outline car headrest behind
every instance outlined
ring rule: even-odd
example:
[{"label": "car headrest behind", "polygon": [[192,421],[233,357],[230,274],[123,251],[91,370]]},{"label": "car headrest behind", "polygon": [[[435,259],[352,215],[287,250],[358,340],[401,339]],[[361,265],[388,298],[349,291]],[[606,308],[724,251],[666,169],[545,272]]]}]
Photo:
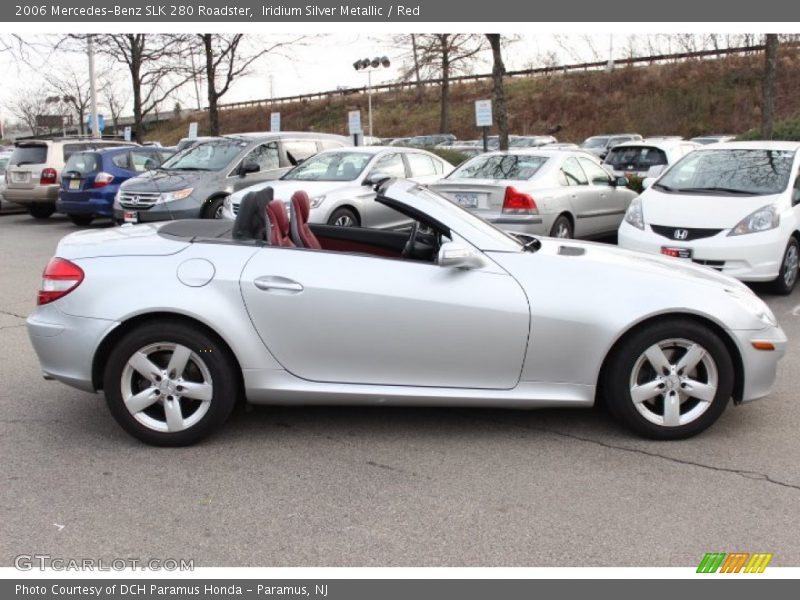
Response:
[{"label": "car headrest behind", "polygon": [[290,221],[286,206],[282,200],[273,200],[267,205],[267,209],[272,226],[270,243],[274,246],[291,247],[295,246],[290,237]]},{"label": "car headrest behind", "polygon": [[321,244],[309,227],[308,222],[310,214],[311,203],[307,193],[303,191],[296,191],[291,198],[292,209],[291,214],[291,237],[296,246],[314,249],[321,249]]},{"label": "car headrest behind", "polygon": [[251,239],[270,242],[269,232],[271,228],[267,208],[273,197],[273,190],[270,186],[260,190],[250,192],[243,198],[239,206],[239,211],[235,220],[232,235],[234,239],[246,240]]}]

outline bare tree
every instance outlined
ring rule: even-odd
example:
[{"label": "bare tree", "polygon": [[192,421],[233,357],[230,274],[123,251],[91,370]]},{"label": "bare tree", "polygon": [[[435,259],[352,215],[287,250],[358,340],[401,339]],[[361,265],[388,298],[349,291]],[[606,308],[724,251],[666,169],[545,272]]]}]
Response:
[{"label": "bare tree", "polygon": [[441,80],[440,133],[447,133],[449,129],[449,95],[450,79],[453,75],[467,71],[474,64],[478,54],[484,47],[485,37],[479,34],[416,34],[415,39],[418,46],[419,67],[422,72],[427,71]]},{"label": "bare tree", "polygon": [[268,54],[278,52],[281,48],[299,44],[305,36],[282,39],[272,39],[272,43],[263,45],[259,48],[248,50],[244,45],[245,38],[244,34],[197,34],[201,43],[204,61],[200,68],[203,69],[207,85],[207,94],[209,110],[210,135],[219,135],[221,131],[219,120],[219,101],[229,90],[236,79],[247,74],[256,61]]},{"label": "bare tree", "polygon": [[48,101],[49,96],[45,88],[41,88],[21,93],[19,97],[10,107],[12,114],[24,124],[31,131],[33,135],[38,135],[45,130],[51,130],[52,128],[45,125],[42,118],[47,116],[50,109]]},{"label": "bare tree", "polygon": [[73,69],[70,69],[63,74],[50,79],[50,86],[53,91],[57,92],[63,102],[70,110],[74,112],[78,122],[79,131],[82,136],[85,132],[85,118],[91,102],[88,79],[80,77]]},{"label": "bare tree", "polygon": [[777,34],[766,34],[765,39],[765,61],[763,85],[761,133],[762,137],[767,140],[772,139],[773,132],[775,105],[776,85],[778,62],[778,52],[779,42]]},{"label": "bare tree", "polygon": [[508,116],[503,77],[504,77],[506,70],[502,59],[501,34],[485,34],[489,42],[493,56],[493,68],[492,72],[495,110],[494,109],[499,132],[499,148],[502,150],[508,150],[509,139]]},{"label": "bare tree", "polygon": [[108,109],[111,117],[113,128],[115,133],[119,134],[119,121],[123,111],[130,99],[130,93],[126,91],[121,91],[117,82],[110,79],[107,79],[102,81],[99,87],[102,95],[104,104]]},{"label": "bare tree", "polygon": [[98,52],[127,67],[130,77],[133,100],[134,131],[137,140],[143,140],[145,132],[144,118],[150,113],[158,110],[159,105],[190,80],[192,76],[191,69],[187,69],[184,59],[188,50],[189,35],[141,34],[105,34],[96,36],[96,44]]}]

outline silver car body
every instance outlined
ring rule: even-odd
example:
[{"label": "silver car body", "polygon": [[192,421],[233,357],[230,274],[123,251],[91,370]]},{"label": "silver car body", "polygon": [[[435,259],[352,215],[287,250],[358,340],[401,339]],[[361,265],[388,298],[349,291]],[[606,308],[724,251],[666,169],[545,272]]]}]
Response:
[{"label": "silver car body", "polygon": [[[367,183],[377,176],[385,176],[406,178],[426,185],[439,180],[453,169],[452,165],[435,155],[422,149],[379,146],[367,146],[354,148],[334,149],[321,152],[313,158],[320,159],[330,156],[353,155],[362,155],[367,159],[366,166],[350,181],[344,181],[287,179],[291,173],[281,179],[245,188],[231,195],[224,204],[223,217],[232,221],[238,212],[239,205],[247,193],[269,187],[273,188],[275,197],[288,202],[295,191],[305,191],[313,201],[309,221],[313,223],[348,224],[353,223],[331,223],[331,217],[339,209],[345,208],[352,211],[363,227],[390,228],[407,225],[408,219],[390,208],[374,201],[376,195],[373,184]],[[436,171],[418,170],[421,163],[422,169],[429,165]]]},{"label": "silver car body", "polygon": [[[670,166],[695,149],[700,148],[701,144],[679,139],[655,138],[649,138],[639,142],[631,142],[620,144],[609,150],[603,162],[604,166],[616,176],[635,176],[643,178],[659,176]],[[635,157],[633,162],[620,162],[619,159],[627,156]]]},{"label": "silver car body", "polygon": [[[630,203],[636,193],[618,184],[601,166],[598,159],[580,150],[536,148],[493,152],[481,155],[464,163],[455,171],[430,187],[502,229],[534,235],[550,235],[554,223],[559,216],[565,215],[572,224],[574,237],[585,238],[607,235],[617,230]],[[547,160],[529,179],[473,179],[459,176],[461,170],[489,157],[507,155],[525,157],[540,157]],[[533,196],[537,209],[536,214],[513,214],[503,210],[506,190],[510,187]]]},{"label": "silver car body", "polygon": [[[690,315],[714,327],[731,347],[737,366],[733,397],[740,402],[768,394],[787,341],[765,304],[742,284],[711,270],[597,244],[546,239],[537,252],[526,252],[518,243],[469,213],[413,182],[395,181],[382,191],[402,209],[417,212],[447,228],[451,240],[470,252],[475,260],[470,269],[344,252],[308,250],[159,234],[164,224],[147,224],[71,234],[59,243],[56,254],[83,268],[86,277],[77,289],[60,299],[37,308],[28,319],[28,331],[46,376],[90,392],[100,388],[103,363],[116,336],[151,318],[178,317],[214,331],[230,349],[242,374],[246,397],[252,403],[425,404],[511,407],[592,406],[602,364],[615,344],[632,328],[661,315]],[[774,353],[754,350],[752,340],[767,340],[775,345]],[[295,282],[293,286],[264,287],[263,280]]]}]

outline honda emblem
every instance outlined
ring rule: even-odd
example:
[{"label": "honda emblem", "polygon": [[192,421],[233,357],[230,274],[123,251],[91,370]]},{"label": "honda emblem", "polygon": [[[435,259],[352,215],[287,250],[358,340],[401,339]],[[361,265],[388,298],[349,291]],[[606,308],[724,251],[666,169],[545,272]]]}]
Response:
[{"label": "honda emblem", "polygon": [[687,229],[676,229],[674,232],[674,239],[679,240],[684,240],[688,238],[689,233]]}]

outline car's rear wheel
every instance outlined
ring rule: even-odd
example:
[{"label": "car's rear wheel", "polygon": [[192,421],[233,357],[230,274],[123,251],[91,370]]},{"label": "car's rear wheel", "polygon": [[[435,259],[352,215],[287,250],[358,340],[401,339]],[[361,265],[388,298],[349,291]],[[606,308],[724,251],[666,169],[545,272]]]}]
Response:
[{"label": "car's rear wheel", "polygon": [[46,219],[50,217],[55,211],[55,206],[48,204],[35,203],[30,205],[28,209],[29,214],[35,218],[40,219]]},{"label": "car's rear wheel", "polygon": [[68,217],[75,225],[80,226],[88,226],[93,222],[94,218],[93,216],[89,215],[69,214]]},{"label": "car's rear wheel", "polygon": [[237,395],[237,380],[234,364],[223,344],[205,332],[178,323],[154,322],[135,329],[124,336],[111,351],[104,373],[104,389],[107,403],[114,418],[131,435],[146,443],[161,446],[182,446],[192,444],[206,437],[225,422],[233,409]]},{"label": "car's rear wheel", "polygon": [[212,198],[207,202],[203,212],[203,218],[208,219],[223,219],[223,211],[224,197]]},{"label": "car's rear wheel", "polygon": [[608,409],[617,419],[642,436],[662,440],[680,439],[696,435],[714,423],[723,412],[732,394],[734,377],[733,363],[728,349],[716,333],[702,324],[688,320],[669,320],[645,327],[623,340],[610,359],[604,372],[603,388]]},{"label": "car's rear wheel", "polygon": [[795,237],[791,237],[788,243],[784,253],[778,277],[772,283],[773,292],[783,295],[788,295],[793,291],[798,277],[798,270],[800,267],[800,245]]},{"label": "car's rear wheel", "polygon": [[327,224],[346,227],[356,227],[360,224],[358,217],[352,209],[342,207],[344,208],[335,209],[329,218]]},{"label": "car's rear wheel", "polygon": [[553,224],[551,228],[550,236],[555,238],[570,239],[573,237],[573,231],[571,222],[566,216],[560,215]]}]

